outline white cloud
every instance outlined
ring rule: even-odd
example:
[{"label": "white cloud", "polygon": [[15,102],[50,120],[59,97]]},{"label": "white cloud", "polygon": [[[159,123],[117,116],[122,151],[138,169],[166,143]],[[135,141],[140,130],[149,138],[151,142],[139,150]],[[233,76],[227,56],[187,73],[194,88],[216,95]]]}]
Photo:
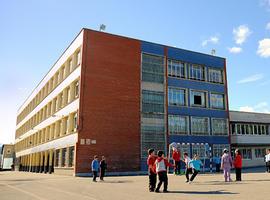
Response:
[{"label": "white cloud", "polygon": [[258,51],[257,49],[257,54],[261,56],[262,57],[266,57],[264,58],[270,57],[270,38],[266,38],[259,41]]},{"label": "white cloud", "polygon": [[231,47],[233,48],[228,48],[229,52],[232,53],[237,54],[241,52],[242,52],[242,48],[240,47]]},{"label": "white cloud", "polygon": [[239,27],[233,29],[234,38],[236,43],[237,44],[241,45],[242,44],[246,41],[247,37],[251,34],[250,28],[249,30],[248,26],[244,25],[240,25]]},{"label": "white cloud", "polygon": [[250,76],[240,80],[236,83],[241,84],[253,82],[260,80],[264,77],[263,74],[257,74]]},{"label": "white cloud", "polygon": [[218,44],[219,40],[220,39],[216,36],[213,36],[208,39],[203,41],[201,45],[204,46],[208,45],[208,43],[217,44]]},{"label": "white cloud", "polygon": [[268,24],[267,22],[266,29],[266,30],[270,30],[270,21]]},{"label": "white cloud", "polygon": [[266,113],[270,113],[270,107],[268,103],[266,102],[261,102],[253,106],[244,106],[239,108],[239,111],[250,112],[259,112]]}]

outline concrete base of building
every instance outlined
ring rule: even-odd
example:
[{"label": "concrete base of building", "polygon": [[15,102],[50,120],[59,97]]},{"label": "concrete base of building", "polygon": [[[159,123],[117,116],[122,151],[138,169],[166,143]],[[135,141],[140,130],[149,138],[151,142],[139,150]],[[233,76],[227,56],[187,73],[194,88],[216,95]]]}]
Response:
[{"label": "concrete base of building", "polygon": [[74,172],[74,168],[54,168],[54,174],[61,175],[73,176]]},{"label": "concrete base of building", "polygon": [[[142,175],[146,175],[149,173],[146,171],[137,171],[133,172],[106,172],[106,176],[135,176]],[[94,175],[90,172],[88,173],[76,173],[75,176],[78,177],[90,177]]]}]

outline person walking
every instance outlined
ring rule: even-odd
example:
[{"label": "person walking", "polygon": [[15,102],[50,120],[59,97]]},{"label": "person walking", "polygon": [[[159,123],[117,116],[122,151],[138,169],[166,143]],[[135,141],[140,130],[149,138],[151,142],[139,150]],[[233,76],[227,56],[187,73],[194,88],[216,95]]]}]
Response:
[{"label": "person walking", "polygon": [[105,172],[107,169],[107,164],[105,156],[102,156],[102,160],[100,162],[100,181],[104,181]]},{"label": "person walking", "polygon": [[241,179],[242,163],[242,158],[241,153],[239,149],[236,149],[235,152],[234,164],[236,176],[236,181],[240,181],[243,179]]},{"label": "person walking", "polygon": [[98,156],[96,154],[94,157],[94,161],[93,159],[91,166],[93,175],[93,182],[97,182],[96,179],[98,174],[99,168]]},{"label": "person walking", "polygon": [[232,164],[232,159],[230,155],[227,153],[229,153],[227,149],[225,149],[224,148],[223,153],[221,160],[221,169],[223,169],[224,176],[225,180],[225,182],[231,182],[232,180],[230,176],[232,166],[233,162]]}]

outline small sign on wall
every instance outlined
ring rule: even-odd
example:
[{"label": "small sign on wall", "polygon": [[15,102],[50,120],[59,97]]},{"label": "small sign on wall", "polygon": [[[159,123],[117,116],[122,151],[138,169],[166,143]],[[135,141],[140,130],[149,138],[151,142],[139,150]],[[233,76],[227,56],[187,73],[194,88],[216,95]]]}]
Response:
[{"label": "small sign on wall", "polygon": [[86,145],[90,145],[91,144],[91,140],[90,139],[86,139]]},{"label": "small sign on wall", "polygon": [[83,145],[85,144],[85,139],[80,139],[80,144]]}]

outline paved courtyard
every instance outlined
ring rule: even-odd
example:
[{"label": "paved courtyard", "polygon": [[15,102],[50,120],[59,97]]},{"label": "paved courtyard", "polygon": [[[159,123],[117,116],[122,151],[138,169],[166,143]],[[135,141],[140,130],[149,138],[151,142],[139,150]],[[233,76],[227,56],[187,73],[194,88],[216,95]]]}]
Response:
[{"label": "paved courtyard", "polygon": [[105,182],[101,182],[93,183],[90,178],[81,178],[66,176],[20,172],[0,172],[0,200],[30,200],[34,199],[41,200],[58,200],[62,199],[69,200],[112,200],[110,199],[121,200],[123,199],[128,200],[151,199],[156,200],[160,199],[181,200],[198,199],[203,200],[216,199],[245,199],[264,200],[269,198],[270,189],[270,174],[262,173],[253,173],[243,174],[244,181],[240,183],[233,182],[224,184],[222,174],[208,175],[210,174],[199,175],[193,184],[186,184],[184,176],[179,176],[169,175],[169,189],[170,193],[148,193],[147,186],[148,176],[142,176],[107,177]]}]

